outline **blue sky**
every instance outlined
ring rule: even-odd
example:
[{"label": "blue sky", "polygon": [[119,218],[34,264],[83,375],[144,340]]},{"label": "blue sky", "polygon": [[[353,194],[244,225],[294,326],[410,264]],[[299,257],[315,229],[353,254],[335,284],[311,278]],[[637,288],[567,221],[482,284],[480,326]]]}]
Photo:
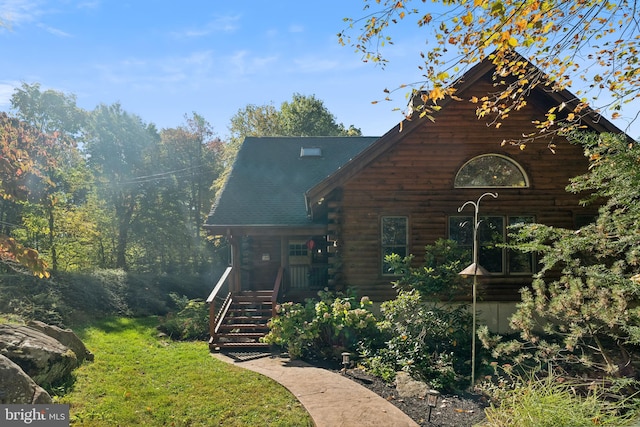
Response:
[{"label": "blue sky", "polygon": [[358,0],[321,2],[241,0],[226,1],[110,0],[0,0],[0,16],[9,28],[0,29],[0,54],[5,65],[0,77],[0,110],[8,111],[10,94],[21,82],[40,83],[43,89],[53,89],[76,95],[80,107],[91,110],[100,103],[120,102],[124,109],[161,128],[183,125],[185,113],[197,112],[210,122],[220,137],[227,135],[230,118],[240,109],[249,104],[278,106],[296,93],[314,95],[322,101],[339,122],[361,128],[364,135],[382,135],[400,121],[401,113],[392,109],[406,107],[405,91],[398,93],[394,102],[371,103],[384,97],[383,90],[419,78],[417,64],[420,35],[416,34],[417,43],[398,44],[389,50],[391,64],[384,69],[362,62],[354,48],[339,46],[336,34],[347,26],[342,18],[364,16],[364,2]]},{"label": "blue sky", "polygon": [[90,110],[100,103],[120,102],[124,109],[163,129],[184,124],[184,115],[196,112],[210,122],[219,137],[227,137],[230,118],[248,104],[278,106],[296,93],[317,96],[342,124],[361,128],[364,135],[382,135],[400,121],[403,115],[393,109],[404,109],[407,103],[405,89],[394,93],[392,102],[371,103],[384,97],[383,89],[420,81],[419,52],[425,49],[425,34],[408,22],[396,28],[393,47],[384,51],[391,63],[384,68],[363,62],[353,47],[339,46],[336,34],[346,27],[345,17],[359,18],[366,14],[363,0],[290,1],[286,0],[235,0],[231,1],[199,0],[171,1],[165,0],[0,0],[0,17],[6,25],[0,29],[0,53],[4,66],[0,79],[0,111],[7,111],[12,90],[23,83],[40,83],[43,89],[52,89],[76,95],[80,107]]}]

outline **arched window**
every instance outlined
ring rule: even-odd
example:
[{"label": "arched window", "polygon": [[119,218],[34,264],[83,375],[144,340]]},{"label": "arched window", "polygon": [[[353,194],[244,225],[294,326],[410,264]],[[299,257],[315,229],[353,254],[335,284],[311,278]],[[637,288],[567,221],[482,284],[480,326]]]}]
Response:
[{"label": "arched window", "polygon": [[454,188],[488,187],[493,188],[524,188],[529,187],[529,181],[527,176],[522,167],[517,163],[511,159],[505,156],[497,154],[486,154],[475,157],[464,164],[457,173],[454,182]]}]

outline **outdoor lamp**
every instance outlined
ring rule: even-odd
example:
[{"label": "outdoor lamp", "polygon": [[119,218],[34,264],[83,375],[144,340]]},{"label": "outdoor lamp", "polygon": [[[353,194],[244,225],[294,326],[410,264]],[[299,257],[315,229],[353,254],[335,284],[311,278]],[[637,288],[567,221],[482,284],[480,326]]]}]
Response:
[{"label": "outdoor lamp", "polygon": [[438,399],[441,393],[436,390],[432,389],[431,389],[427,391],[426,399],[427,397],[427,402],[429,409],[428,418],[428,422],[430,422],[431,412],[434,407],[436,407]]},{"label": "outdoor lamp", "polygon": [[350,363],[350,353],[348,352],[343,352],[342,354],[341,352],[342,360],[342,364],[345,370],[346,370]]}]

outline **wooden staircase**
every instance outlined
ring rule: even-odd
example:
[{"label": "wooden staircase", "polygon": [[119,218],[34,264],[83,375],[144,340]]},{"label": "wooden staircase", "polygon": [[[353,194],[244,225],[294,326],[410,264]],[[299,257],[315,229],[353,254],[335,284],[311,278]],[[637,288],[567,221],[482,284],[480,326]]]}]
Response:
[{"label": "wooden staircase", "polygon": [[223,304],[215,323],[215,329],[211,336],[209,343],[210,349],[216,351],[224,349],[238,349],[267,348],[271,345],[260,341],[269,331],[267,324],[273,313],[274,290],[262,290],[260,291],[245,291],[229,294]]}]

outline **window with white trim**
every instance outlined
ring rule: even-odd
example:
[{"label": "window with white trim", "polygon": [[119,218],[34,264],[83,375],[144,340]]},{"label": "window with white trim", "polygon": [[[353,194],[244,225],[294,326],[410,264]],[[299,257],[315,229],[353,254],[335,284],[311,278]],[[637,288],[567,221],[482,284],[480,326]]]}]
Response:
[{"label": "window with white trim", "polygon": [[408,256],[408,218],[403,216],[385,216],[381,218],[381,252],[382,258],[381,262],[383,275],[394,275],[390,270],[390,266],[385,261],[386,255],[396,254],[402,257]]}]

